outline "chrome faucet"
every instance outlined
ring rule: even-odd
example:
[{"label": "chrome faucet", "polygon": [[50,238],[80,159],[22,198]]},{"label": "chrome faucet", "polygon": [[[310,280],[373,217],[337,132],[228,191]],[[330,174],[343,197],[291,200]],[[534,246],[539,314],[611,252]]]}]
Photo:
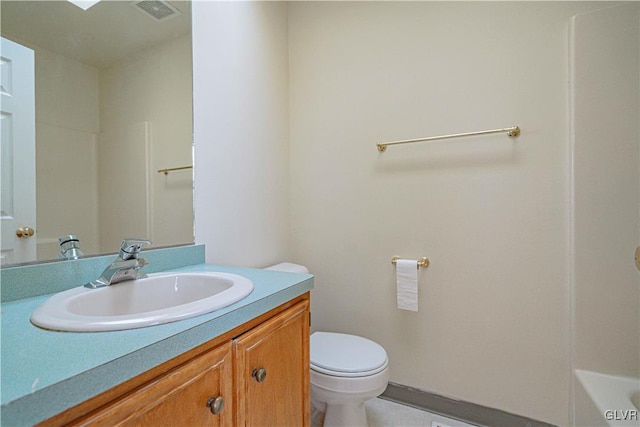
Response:
[{"label": "chrome faucet", "polygon": [[61,251],[58,254],[58,258],[63,259],[78,259],[83,257],[83,253],[80,248],[79,239],[74,235],[65,235],[58,238]]},{"label": "chrome faucet", "polygon": [[150,241],[137,239],[126,239],[122,241],[120,251],[118,256],[103,272],[100,278],[85,285],[85,287],[94,289],[110,285],[124,281],[138,279],[146,277],[146,274],[141,274],[138,270],[148,263],[145,258],[137,258],[143,246],[152,244]]}]

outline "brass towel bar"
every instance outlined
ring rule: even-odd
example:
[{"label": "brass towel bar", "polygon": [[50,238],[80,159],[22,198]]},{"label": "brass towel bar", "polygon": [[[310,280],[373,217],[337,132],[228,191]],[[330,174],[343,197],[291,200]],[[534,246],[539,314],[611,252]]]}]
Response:
[{"label": "brass towel bar", "polygon": [[[428,258],[427,257],[423,257],[417,261],[417,268],[426,268],[429,266],[430,262]],[[398,256],[393,256],[391,262],[392,264],[396,265],[398,260],[402,258]]]},{"label": "brass towel bar", "polygon": [[410,143],[417,142],[430,141],[444,139],[477,135],[481,135],[495,133],[507,132],[509,137],[517,137],[520,133],[520,129],[517,125],[512,127],[492,130],[470,132],[446,135],[423,138],[396,141],[380,143],[377,143],[377,148],[379,152],[384,152],[389,145],[394,145]]},{"label": "brass towel bar", "polygon": [[159,173],[163,173],[167,176],[169,172],[173,171],[189,169],[192,169],[193,166],[182,166],[184,167],[179,167],[163,169],[156,171]]}]

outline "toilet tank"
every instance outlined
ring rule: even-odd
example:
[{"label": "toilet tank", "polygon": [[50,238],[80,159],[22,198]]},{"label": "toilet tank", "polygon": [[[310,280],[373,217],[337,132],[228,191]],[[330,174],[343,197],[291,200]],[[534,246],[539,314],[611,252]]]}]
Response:
[{"label": "toilet tank", "polygon": [[268,270],[281,271],[285,272],[300,273],[309,274],[309,270],[305,266],[293,263],[287,262],[283,262],[266,268],[264,269]]}]

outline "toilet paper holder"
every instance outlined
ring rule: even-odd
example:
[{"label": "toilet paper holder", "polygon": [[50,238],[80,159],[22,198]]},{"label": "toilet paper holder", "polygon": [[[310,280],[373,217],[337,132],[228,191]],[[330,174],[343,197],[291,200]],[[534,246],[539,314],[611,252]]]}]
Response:
[{"label": "toilet paper holder", "polygon": [[[417,268],[426,268],[429,266],[430,262],[428,258],[427,257],[423,257],[418,260],[417,261]],[[398,256],[393,256],[391,260],[392,265],[396,265],[397,261],[402,258]]]}]

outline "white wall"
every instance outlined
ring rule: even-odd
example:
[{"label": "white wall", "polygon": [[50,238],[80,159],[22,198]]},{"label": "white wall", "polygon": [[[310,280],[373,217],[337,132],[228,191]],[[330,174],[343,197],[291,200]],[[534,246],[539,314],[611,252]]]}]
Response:
[{"label": "white wall", "polygon": [[640,68],[640,5],[633,3],[575,17],[572,35],[573,150],[574,178],[574,232],[575,368],[617,375],[640,377],[640,279],[634,263],[634,252],[640,241],[639,209],[640,143]]},{"label": "white wall", "polygon": [[193,2],[194,99],[195,181],[196,242],[206,244],[206,262],[262,267],[290,257],[289,242],[288,81],[287,3],[213,2]]}]

